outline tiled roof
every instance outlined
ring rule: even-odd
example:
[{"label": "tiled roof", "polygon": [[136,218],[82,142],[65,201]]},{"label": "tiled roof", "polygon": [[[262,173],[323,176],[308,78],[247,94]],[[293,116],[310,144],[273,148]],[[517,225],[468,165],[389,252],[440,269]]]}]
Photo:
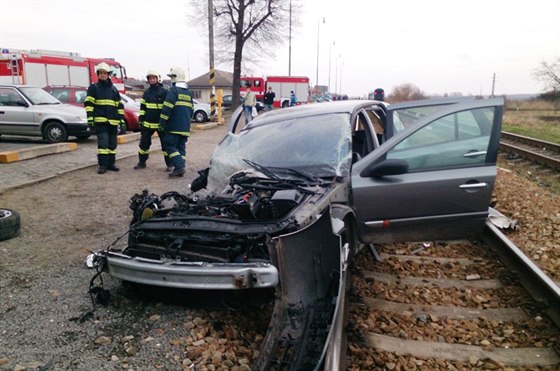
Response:
[{"label": "tiled roof", "polygon": [[[233,73],[228,72],[219,70],[215,70],[215,86],[218,88],[231,88],[233,81]],[[209,88],[209,73],[206,73],[193,79],[187,82],[189,88]]]}]

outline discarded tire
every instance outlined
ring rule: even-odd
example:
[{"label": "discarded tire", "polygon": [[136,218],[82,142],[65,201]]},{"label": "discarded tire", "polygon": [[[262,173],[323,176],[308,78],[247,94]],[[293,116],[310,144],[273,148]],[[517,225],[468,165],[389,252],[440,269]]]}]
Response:
[{"label": "discarded tire", "polygon": [[15,211],[10,209],[6,209],[0,208],[0,241],[6,240],[15,237],[19,235],[20,231],[20,218],[19,214]]}]

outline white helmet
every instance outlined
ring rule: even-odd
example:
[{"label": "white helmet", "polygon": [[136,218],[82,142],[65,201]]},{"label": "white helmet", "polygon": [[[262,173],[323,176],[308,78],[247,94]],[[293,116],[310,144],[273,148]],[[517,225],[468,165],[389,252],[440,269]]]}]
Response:
[{"label": "white helmet", "polygon": [[158,79],[159,82],[161,79],[161,77],[158,71],[151,69],[152,70],[148,70],[148,72],[146,74],[146,78],[148,81],[148,77],[151,76],[156,76]]},{"label": "white helmet", "polygon": [[170,73],[167,74],[168,77],[170,77],[172,82],[178,82],[180,81],[185,82],[185,75],[184,70],[179,67],[174,67],[170,69]]},{"label": "white helmet", "polygon": [[95,67],[96,74],[97,73],[98,75],[99,71],[104,71],[110,74],[111,72],[111,70],[108,64],[104,62],[100,63]]}]

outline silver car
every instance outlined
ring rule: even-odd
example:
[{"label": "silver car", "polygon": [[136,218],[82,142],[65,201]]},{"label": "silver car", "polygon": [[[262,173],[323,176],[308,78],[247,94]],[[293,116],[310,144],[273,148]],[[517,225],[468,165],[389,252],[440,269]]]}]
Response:
[{"label": "silver car", "polygon": [[[414,102],[392,106],[380,101],[341,101],[306,105],[267,112],[240,129],[243,120],[240,107],[233,114],[229,133],[214,151],[209,165],[191,185],[191,193],[168,192],[157,196],[146,191],[131,198],[133,214],[128,245],[123,249],[108,249],[102,253],[109,273],[122,280],[149,285],[195,289],[227,289],[274,288],[276,301],[270,327],[257,361],[258,369],[270,369],[264,363],[274,358],[271,353],[287,338],[307,344],[325,344],[322,349],[297,347],[305,357],[291,357],[287,369],[301,369],[302,363],[332,365],[327,369],[343,369],[344,355],[336,353],[347,311],[348,267],[359,248],[371,243],[457,239],[480,236],[484,228],[496,175],[496,165],[503,110],[503,99],[478,100],[460,99]],[[196,193],[204,188],[207,195]]]},{"label": "silver car", "polygon": [[87,124],[85,109],[62,103],[42,89],[38,87],[31,86],[2,84],[0,88],[0,134],[30,136],[41,137],[49,143],[58,143],[67,141],[69,136],[74,136],[80,139],[85,139],[94,133]]}]

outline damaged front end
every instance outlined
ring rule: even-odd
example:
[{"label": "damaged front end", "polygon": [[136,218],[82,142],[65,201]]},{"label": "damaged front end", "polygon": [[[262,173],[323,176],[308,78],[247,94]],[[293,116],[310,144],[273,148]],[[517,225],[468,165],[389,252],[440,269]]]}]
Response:
[{"label": "damaged front end", "polygon": [[228,190],[220,195],[200,198],[194,194],[186,195],[175,192],[170,192],[157,196],[146,191],[131,198],[132,219],[127,247],[121,250],[112,248],[105,252],[109,273],[113,276],[125,281],[158,286],[194,289],[238,289],[274,287],[279,283],[278,270],[271,262],[270,256],[275,237],[296,231],[312,221],[308,210],[298,214],[299,207],[321,197],[330,184],[318,181],[294,182],[279,178],[269,178],[250,172],[242,171],[231,177]]}]

